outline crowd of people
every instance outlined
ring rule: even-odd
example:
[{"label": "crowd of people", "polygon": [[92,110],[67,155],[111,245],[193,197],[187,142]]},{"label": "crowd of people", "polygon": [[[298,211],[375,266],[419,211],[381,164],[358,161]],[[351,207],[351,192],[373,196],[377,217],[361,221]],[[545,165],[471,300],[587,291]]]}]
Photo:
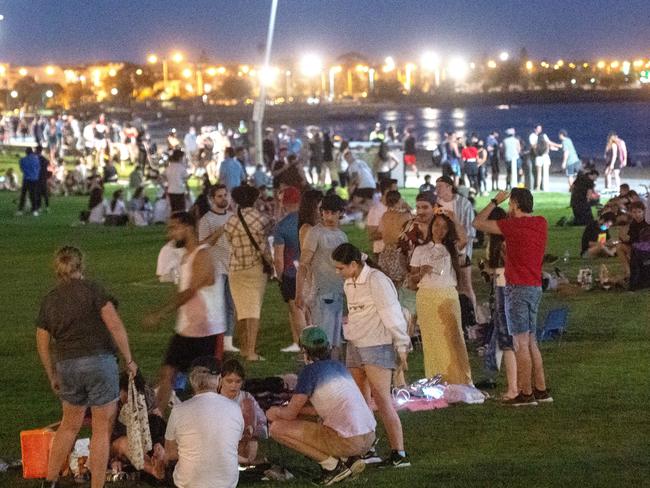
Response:
[{"label": "crowd of people", "polygon": [[[533,193],[522,185],[521,145],[511,128],[502,142],[494,131],[484,143],[473,136],[468,144],[449,133],[440,158],[443,173],[433,182],[428,174],[411,208],[404,200],[390,171],[400,162],[391,154],[379,125],[371,136],[379,149],[371,165],[343,141],[332,142],[330,134],[310,127],[307,159],[295,131],[287,127],[266,133],[263,164],[248,172],[244,146],[224,146],[223,159],[212,169],[199,172],[204,185],[198,198],[191,198],[187,178],[197,174],[191,138],[183,143],[170,131],[166,170],[158,176],[161,192],[154,205],[146,198],[140,166],[134,168],[129,184],[132,195],[127,204],[120,189],[104,200],[103,178],[96,174],[91,178],[89,207],[82,219],[114,225],[166,222],[168,241],[157,260],[160,279],[177,284],[176,294],[144,318],[144,327],[154,327],[175,313],[175,329],[164,356],[155,394],[148,394],[147,410],[151,419],[151,449],[143,453],[143,470],[159,480],[169,475],[177,487],[237,486],[239,466],[262,461],[258,441],[267,437],[314,460],[322,468],[318,483],[327,486],[358,474],[372,461],[387,469],[411,466],[403,431],[391,393],[393,386],[403,385],[414,337],[419,337],[425,374],[449,384],[474,386],[467,345],[467,317],[476,317],[478,310],[472,277],[474,247],[485,241],[495,304],[490,318],[503,358],[507,387],[500,400],[504,406],[524,407],[552,401],[536,336],[548,226],[544,218],[534,214]],[[97,284],[85,278],[81,251],[66,246],[56,253],[57,287],[44,298],[38,318],[37,347],[50,382],[63,403],[63,420],[55,438],[46,480],[57,487],[58,471],[79,430],[86,407],[93,409],[92,470],[92,488],[102,486],[108,461],[128,462],[132,454],[124,443],[124,432],[113,428],[119,405],[129,402],[120,392],[116,356],[119,351],[132,379],[139,374],[114,299]],[[538,185],[548,190],[548,150],[563,150],[575,217],[586,219],[581,253],[585,258],[618,254],[628,276],[637,273],[637,243],[649,241],[646,204],[625,184],[593,219],[595,169],[582,168],[566,131],[560,131],[558,145],[550,140],[539,125],[533,132]],[[246,362],[264,361],[257,340],[264,332],[262,310],[268,285],[277,286],[286,305],[291,342],[280,354],[298,353],[303,362],[289,403],[263,411],[252,396],[241,389],[246,375],[241,364],[225,357],[237,354]],[[510,193],[501,190],[477,213],[467,185],[485,192],[486,162],[492,167],[493,189],[498,189],[499,162],[506,160]],[[39,156],[28,149],[20,167],[30,178],[23,182],[23,196],[29,193],[35,213],[40,207]],[[366,230],[372,251],[368,256],[350,242],[341,224],[352,220]],[[389,454],[378,457],[375,413],[384,426]],[[175,390],[185,374],[194,397],[177,404]],[[611,139],[611,175],[616,178],[623,146]],[[618,242],[611,242],[607,231],[611,225],[622,225]],[[165,207],[156,221],[156,204],[161,200]],[[319,423],[303,419],[303,415],[318,416]],[[56,358],[48,351],[53,340]]]}]

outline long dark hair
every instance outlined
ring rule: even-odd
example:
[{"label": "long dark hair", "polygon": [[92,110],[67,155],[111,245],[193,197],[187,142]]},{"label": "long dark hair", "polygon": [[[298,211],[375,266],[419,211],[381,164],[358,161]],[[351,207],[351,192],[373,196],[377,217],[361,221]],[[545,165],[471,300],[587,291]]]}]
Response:
[{"label": "long dark hair", "polygon": [[340,245],[333,251],[331,256],[334,261],[347,265],[352,264],[350,263],[355,262],[362,267],[364,263],[373,268],[379,268],[372,260],[368,258],[364,261],[360,249],[349,243],[344,243]]},{"label": "long dark hair", "polygon": [[435,220],[441,218],[447,223],[447,233],[443,239],[442,243],[450,254],[452,266],[456,274],[457,280],[459,282],[461,278],[460,269],[459,256],[457,248],[457,243],[459,238],[452,220],[446,214],[434,214],[434,215],[428,227],[428,231],[427,242],[432,242],[432,228]]},{"label": "long dark hair", "polygon": [[305,223],[313,226],[316,224],[316,210],[323,197],[323,193],[319,190],[312,189],[304,192],[301,198],[298,214],[298,231]]},{"label": "long dark hair", "polygon": [[[502,234],[489,234],[488,247],[488,266],[493,269],[499,268],[504,266],[504,259],[501,251],[505,240]],[[500,220],[506,218],[507,214],[501,207],[495,207],[488,216],[488,220]]]},{"label": "long dark hair", "polygon": [[381,141],[379,147],[378,152],[378,156],[381,161],[386,161],[388,158],[388,148],[387,144],[383,141]]},{"label": "long dark hair", "polygon": [[112,211],[114,211],[118,200],[119,200],[122,195],[122,190],[117,190],[113,193],[113,197],[110,203],[111,212]]}]

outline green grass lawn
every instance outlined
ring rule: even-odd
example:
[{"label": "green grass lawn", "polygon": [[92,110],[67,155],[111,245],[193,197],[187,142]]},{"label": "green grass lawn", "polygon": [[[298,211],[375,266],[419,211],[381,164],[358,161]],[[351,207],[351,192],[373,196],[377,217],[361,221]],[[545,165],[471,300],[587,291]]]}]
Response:
[{"label": "green grass lawn", "polygon": [[[591,291],[564,298],[550,291],[543,298],[541,316],[551,307],[566,303],[571,307],[570,326],[562,342],[544,343],[542,347],[549,382],[555,403],[528,409],[507,409],[492,401],[476,406],[457,406],[430,412],[401,414],[407,447],[414,465],[405,470],[381,471],[370,469],[348,486],[377,486],[381,487],[476,486],[647,486],[650,472],[647,380],[650,369],[648,334],[649,293],[645,292]],[[80,246],[87,255],[88,276],[101,280],[120,300],[119,309],[128,329],[135,359],[148,377],[154,379],[172,329],[171,319],[155,332],[144,331],[140,323],[143,315],[168,297],[173,290],[169,285],[157,283],[154,275],[157,252],[164,242],[164,228],[111,228],[71,225],[87,202],[86,197],[53,198],[51,212],[40,217],[13,217],[15,194],[1,193],[0,214],[3,223],[0,238],[0,265],[3,275],[0,315],[3,339],[0,345],[0,413],[0,459],[14,459],[20,456],[19,432],[58,421],[61,407],[51,391],[36,354],[34,321],[41,298],[53,284],[51,261],[55,248],[65,243]],[[269,286],[264,304],[259,350],[269,361],[249,366],[250,377],[295,371],[295,358],[278,352],[290,342],[287,313],[276,286]],[[551,227],[547,252],[560,256],[568,249],[572,257],[568,265],[560,264],[574,279],[581,262],[577,257],[581,229]],[[316,466],[271,444],[267,449],[271,458],[282,461],[299,479],[292,486],[308,486],[307,477],[316,475]],[[566,194],[539,195],[537,209],[553,223],[562,215],[568,215]],[[0,486],[39,487],[39,482],[22,480],[20,471],[0,475]],[[409,380],[416,380],[424,374],[420,352],[410,356]],[[471,344],[470,352],[475,380],[481,378],[480,363]],[[366,239],[357,228],[348,228],[352,241],[367,247]],[[485,297],[487,289],[476,277],[475,286],[479,295]]]}]

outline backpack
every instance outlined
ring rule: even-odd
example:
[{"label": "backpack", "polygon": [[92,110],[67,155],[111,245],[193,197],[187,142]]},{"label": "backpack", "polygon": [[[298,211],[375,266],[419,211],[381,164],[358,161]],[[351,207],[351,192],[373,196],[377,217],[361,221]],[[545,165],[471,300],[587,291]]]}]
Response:
[{"label": "backpack", "polygon": [[542,156],[544,155],[548,152],[549,146],[544,133],[540,133],[538,137],[537,142],[535,148],[535,152],[536,156]]}]

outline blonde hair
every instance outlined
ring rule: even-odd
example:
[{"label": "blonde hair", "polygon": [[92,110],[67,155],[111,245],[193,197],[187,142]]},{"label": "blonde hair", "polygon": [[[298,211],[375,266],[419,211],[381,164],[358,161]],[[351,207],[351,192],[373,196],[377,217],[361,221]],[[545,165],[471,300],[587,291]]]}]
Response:
[{"label": "blonde hair", "polygon": [[83,254],[78,248],[70,246],[64,246],[57,250],[54,261],[54,268],[57,280],[62,281],[68,281],[76,277],[80,277],[83,271]]}]

